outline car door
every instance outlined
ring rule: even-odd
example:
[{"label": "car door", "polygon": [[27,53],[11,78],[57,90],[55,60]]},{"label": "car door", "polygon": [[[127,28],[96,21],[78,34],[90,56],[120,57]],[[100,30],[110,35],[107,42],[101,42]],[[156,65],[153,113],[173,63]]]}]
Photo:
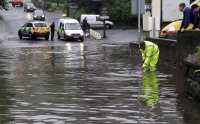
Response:
[{"label": "car door", "polygon": [[87,16],[86,18],[87,20],[88,25],[89,23],[90,28],[94,28],[96,25],[96,17],[94,16]]},{"label": "car door", "polygon": [[64,26],[64,24],[62,23],[60,23],[60,29],[59,33],[61,38],[64,38],[65,31]]},{"label": "car door", "polygon": [[33,27],[32,23],[28,23],[25,29],[25,35],[29,35],[30,30],[31,32],[31,27]]},{"label": "car door", "polygon": [[103,22],[100,18],[100,16],[96,16],[96,27],[98,28],[102,28],[103,26]]},{"label": "car door", "polygon": [[26,27],[28,23],[24,24],[21,28],[21,33],[22,35],[26,35]]}]

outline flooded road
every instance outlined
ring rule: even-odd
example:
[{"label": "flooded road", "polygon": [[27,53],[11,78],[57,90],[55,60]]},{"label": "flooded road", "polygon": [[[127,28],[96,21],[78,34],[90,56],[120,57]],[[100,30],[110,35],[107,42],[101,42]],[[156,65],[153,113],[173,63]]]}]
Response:
[{"label": "flooded road", "polygon": [[179,70],[160,64],[158,68],[159,72],[150,72],[142,73],[140,70],[140,64],[137,59],[129,56],[128,46],[126,45],[79,43],[78,42],[69,42],[62,46],[44,46],[8,48],[0,46],[0,96],[0,124],[6,123],[25,124],[94,124],[111,123],[115,124],[126,123],[147,123],[170,124],[196,124],[200,123],[199,115],[200,111],[200,107],[198,103],[184,96],[183,91],[183,77]]}]

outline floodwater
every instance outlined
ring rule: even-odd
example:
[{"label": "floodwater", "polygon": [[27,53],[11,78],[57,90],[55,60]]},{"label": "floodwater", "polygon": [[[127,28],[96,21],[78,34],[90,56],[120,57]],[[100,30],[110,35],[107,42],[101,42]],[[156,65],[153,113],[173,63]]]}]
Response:
[{"label": "floodwater", "polygon": [[120,124],[148,123],[169,124],[200,124],[200,119],[199,115],[200,111],[200,107],[198,102],[185,96],[183,92],[183,81],[182,72],[179,70],[160,63],[158,67],[159,72],[148,72],[142,73],[140,69],[140,64],[138,58],[130,56],[127,45],[101,44],[96,45],[72,42],[73,43],[66,43],[65,46],[24,47],[12,48],[0,47],[0,124],[62,124],[101,124],[105,123]]}]

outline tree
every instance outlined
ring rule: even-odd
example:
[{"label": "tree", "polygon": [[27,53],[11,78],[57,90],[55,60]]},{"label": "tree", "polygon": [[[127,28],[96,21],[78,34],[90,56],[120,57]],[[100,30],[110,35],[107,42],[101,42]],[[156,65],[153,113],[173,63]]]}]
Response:
[{"label": "tree", "polygon": [[109,10],[109,14],[112,21],[117,22],[121,22],[123,24],[124,22],[128,23],[133,21],[131,20],[135,17],[131,14],[131,0],[115,0],[111,2],[111,4],[110,2],[108,6]]},{"label": "tree", "polygon": [[1,0],[0,3],[0,10],[4,10],[3,9],[7,11],[9,8],[7,0]]}]

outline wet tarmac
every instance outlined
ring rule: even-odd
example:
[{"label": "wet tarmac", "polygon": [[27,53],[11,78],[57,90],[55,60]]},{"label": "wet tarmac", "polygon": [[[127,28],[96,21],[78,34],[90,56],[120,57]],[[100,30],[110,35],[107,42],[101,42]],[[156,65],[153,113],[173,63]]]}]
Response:
[{"label": "wet tarmac", "polygon": [[[138,37],[136,30],[111,30],[107,31],[108,38],[103,40],[98,41],[91,38],[87,39],[83,42],[57,40],[57,35],[54,42],[41,39],[31,41],[26,38],[19,40],[17,32],[21,25],[32,19],[32,13],[23,12],[23,8],[15,7],[17,8],[10,7],[10,11],[1,11],[0,13],[5,19],[4,26],[0,24],[0,31],[5,33],[6,40],[0,44],[0,124],[92,124],[101,124],[105,123],[120,124],[145,124],[200,124],[200,119],[199,115],[200,111],[200,104],[184,95],[183,76],[183,72],[178,69],[159,63],[157,72],[147,72],[143,73],[140,69],[141,64],[139,58],[130,56],[127,43]],[[46,22],[50,24],[60,18],[61,13],[56,13],[46,12],[47,17]]]},{"label": "wet tarmac", "polygon": [[200,109],[199,104],[183,95],[183,85],[181,71],[167,66],[163,64],[159,65],[158,72],[148,72],[142,73],[140,70],[140,64],[137,58],[129,56],[128,45],[106,44],[93,45],[85,43],[71,42],[61,46],[27,47],[10,48],[3,46],[0,47],[0,94],[0,123],[31,124],[94,124],[111,123],[115,124],[126,123],[143,123],[174,124],[187,123],[189,124],[200,123],[198,114]]}]

